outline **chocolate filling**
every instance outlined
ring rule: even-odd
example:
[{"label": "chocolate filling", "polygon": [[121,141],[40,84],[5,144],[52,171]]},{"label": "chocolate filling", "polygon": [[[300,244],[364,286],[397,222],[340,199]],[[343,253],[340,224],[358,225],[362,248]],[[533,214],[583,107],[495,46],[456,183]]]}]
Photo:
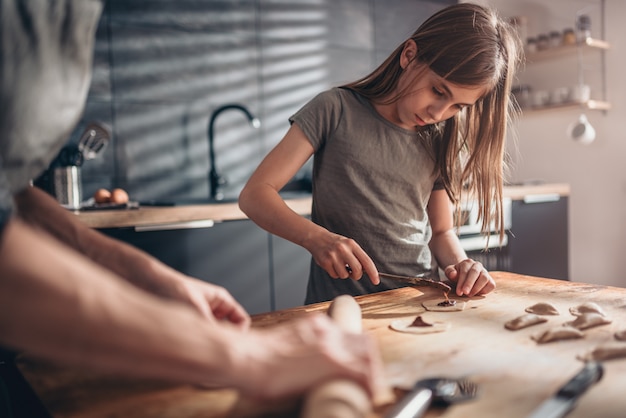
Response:
[{"label": "chocolate filling", "polygon": [[433,325],[434,324],[430,324],[424,321],[421,316],[417,316],[413,322],[410,326],[411,327],[432,327]]}]

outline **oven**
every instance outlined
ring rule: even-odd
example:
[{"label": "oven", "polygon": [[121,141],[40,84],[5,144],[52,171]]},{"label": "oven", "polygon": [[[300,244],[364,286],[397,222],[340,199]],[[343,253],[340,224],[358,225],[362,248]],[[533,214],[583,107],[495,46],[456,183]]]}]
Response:
[{"label": "oven", "polygon": [[[481,235],[481,224],[478,220],[478,203],[474,201],[469,201],[462,204],[460,213],[462,221],[458,229],[458,234],[461,245],[468,257],[473,259],[482,263],[487,270],[491,270],[510,271],[511,265],[510,256],[508,248],[509,235],[505,234],[501,243],[499,235],[493,224],[490,226],[488,235]],[[510,198],[504,198],[502,206],[505,231],[510,231],[512,222],[512,202]]]}]

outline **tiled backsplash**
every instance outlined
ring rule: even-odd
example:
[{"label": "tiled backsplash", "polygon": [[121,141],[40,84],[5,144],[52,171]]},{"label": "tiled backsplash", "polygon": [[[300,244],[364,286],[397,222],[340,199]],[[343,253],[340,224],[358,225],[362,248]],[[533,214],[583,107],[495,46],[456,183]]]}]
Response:
[{"label": "tiled backsplash", "polygon": [[85,163],[82,169],[84,196],[89,196],[99,187],[124,187],[134,200],[170,200],[208,197],[208,174],[209,170],[207,126],[212,111],[226,103],[241,103],[262,121],[261,129],[252,129],[242,113],[227,111],[215,123],[216,167],[229,180],[224,189],[226,197],[236,197],[249,176],[264,156],[281,138],[288,128],[287,118],[317,93],[331,86],[355,79],[368,73],[427,17],[450,1],[386,0],[257,0],[227,1],[205,0],[107,0],[98,28],[94,58],[93,79],[84,115],[69,140],[75,143],[88,121],[99,120],[112,125],[113,139],[103,155]]}]

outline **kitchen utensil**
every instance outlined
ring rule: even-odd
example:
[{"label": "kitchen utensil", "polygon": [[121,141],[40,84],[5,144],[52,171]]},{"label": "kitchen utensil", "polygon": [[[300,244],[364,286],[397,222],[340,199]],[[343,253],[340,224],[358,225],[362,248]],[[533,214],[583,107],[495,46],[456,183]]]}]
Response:
[{"label": "kitchen utensil", "polygon": [[79,209],[81,205],[82,195],[81,171],[79,166],[74,165],[68,166],[58,167],[54,169],[53,180],[53,189],[54,195],[60,204],[70,209]]},{"label": "kitchen utensil", "polygon": [[460,402],[471,400],[476,397],[477,391],[477,385],[466,379],[434,378],[419,380],[410,392],[406,394],[400,402],[394,406],[392,410],[386,415],[386,418],[417,418],[422,416],[432,403],[447,406]]},{"label": "kitchen utensil", "polygon": [[385,278],[404,283],[407,283],[413,286],[426,286],[433,287],[437,289],[441,290],[447,294],[452,288],[445,283],[422,277],[418,277],[404,276],[386,273],[379,272],[379,277]]},{"label": "kitchen utensil", "polygon": [[84,157],[82,153],[76,145],[67,145],[62,148],[57,157],[55,161],[55,165],[63,167],[76,166],[80,167],[83,163]]},{"label": "kitchen utensil", "polygon": [[106,148],[111,136],[110,128],[105,124],[101,122],[90,122],[81,136],[78,143],[78,148],[83,155],[85,160],[91,160],[95,158]]},{"label": "kitchen utensil", "polygon": [[583,368],[551,397],[542,403],[528,418],[559,418],[565,416],[575,405],[577,401],[584,393],[588,389],[602,378],[603,374],[603,367],[601,363],[592,361],[586,363]]}]

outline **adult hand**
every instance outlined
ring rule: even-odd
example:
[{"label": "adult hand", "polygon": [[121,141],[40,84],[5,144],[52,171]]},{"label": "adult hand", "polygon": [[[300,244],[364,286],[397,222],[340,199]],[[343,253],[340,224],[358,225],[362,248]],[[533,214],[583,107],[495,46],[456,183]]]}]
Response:
[{"label": "adult hand", "polygon": [[214,320],[226,320],[234,324],[243,329],[248,329],[251,320],[249,315],[244,309],[225,288],[190,277],[183,277],[173,282],[173,286],[169,288],[167,296],[172,299],[182,302],[189,305],[207,319]]},{"label": "adult hand", "polygon": [[456,293],[459,297],[463,295],[472,296],[486,294],[492,291],[496,288],[495,282],[488,272],[480,262],[467,258],[456,264],[447,266],[444,270],[446,277],[450,280],[456,282]]},{"label": "adult hand", "polygon": [[325,270],[332,278],[339,279],[344,279],[351,278],[355,280],[360,280],[365,272],[368,276],[374,285],[378,285],[380,281],[377,269],[374,263],[364,250],[360,247],[358,243],[352,239],[323,230],[323,234],[311,238],[304,245],[312,255],[317,264]]},{"label": "adult hand", "polygon": [[349,378],[363,386],[371,396],[379,388],[383,373],[381,357],[373,340],[365,334],[344,333],[327,315],[314,314],[269,328],[259,329],[252,329],[238,338],[236,352],[240,355],[232,366],[231,384],[246,394],[255,398],[268,399],[301,394],[322,382],[332,378]]}]

